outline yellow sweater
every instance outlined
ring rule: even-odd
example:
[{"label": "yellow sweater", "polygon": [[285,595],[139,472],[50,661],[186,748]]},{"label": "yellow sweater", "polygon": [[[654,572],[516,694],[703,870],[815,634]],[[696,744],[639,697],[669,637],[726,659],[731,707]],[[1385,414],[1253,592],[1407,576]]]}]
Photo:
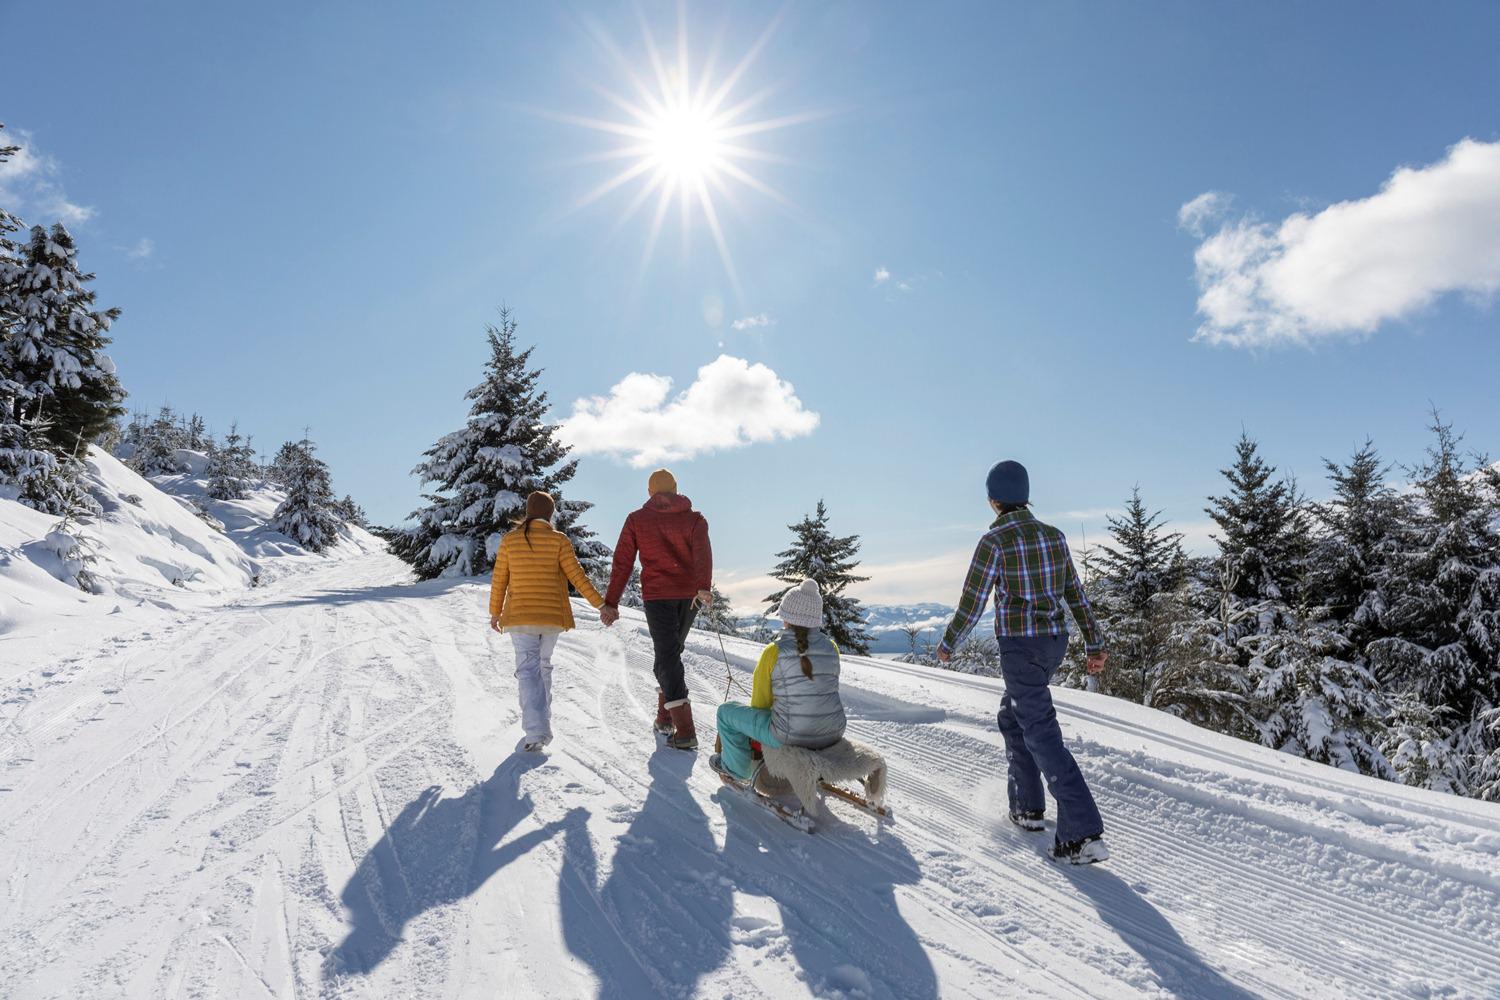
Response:
[{"label": "yellow sweater", "polygon": [[536,625],[575,628],[567,586],[569,581],[593,607],[602,607],[603,599],[585,575],[565,534],[554,529],[546,521],[532,521],[527,536],[518,527],[505,535],[498,550],[492,577],[490,616],[499,618],[502,626]]}]

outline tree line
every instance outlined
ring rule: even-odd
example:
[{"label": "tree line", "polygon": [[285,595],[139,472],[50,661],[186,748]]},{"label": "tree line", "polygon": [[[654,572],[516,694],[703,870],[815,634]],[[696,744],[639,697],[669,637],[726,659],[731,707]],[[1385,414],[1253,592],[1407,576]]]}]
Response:
[{"label": "tree line", "polygon": [[[64,225],[27,227],[16,214],[0,207],[0,488],[19,502],[74,525],[99,516],[103,509],[82,483],[87,447],[98,444],[117,453],[142,475],[161,476],[187,472],[180,453],[191,450],[207,455],[208,496],[222,501],[243,499],[252,487],[272,486],[285,492],[271,525],[307,548],[320,551],[332,543],[345,522],[364,523],[364,513],[348,494],[340,501],[333,493],[328,471],[308,437],[284,444],[273,462],[257,464],[252,446],[233,423],[221,443],[198,414],[179,416],[166,406],[151,420],[140,414],[124,422],[126,392],[107,352],[110,327],[121,311],[99,307],[90,285],[96,277],[79,267],[77,242]],[[0,140],[0,164],[20,150]]]},{"label": "tree line", "polygon": [[1434,411],[1426,454],[1398,480],[1370,441],[1343,461],[1325,461],[1330,499],[1313,502],[1262,457],[1257,442],[1243,435],[1223,476],[1226,488],[1204,508],[1216,528],[1217,554],[1194,559],[1184,554],[1179,535],[1133,491],[1122,515],[1109,518],[1110,541],[1090,554],[1090,596],[1110,637],[1111,669],[1091,680],[1075,656],[1063,680],[1167,711],[1203,726],[1332,765],[1414,785],[1493,800],[1500,798],[1500,468],[1463,449],[1461,436]]}]

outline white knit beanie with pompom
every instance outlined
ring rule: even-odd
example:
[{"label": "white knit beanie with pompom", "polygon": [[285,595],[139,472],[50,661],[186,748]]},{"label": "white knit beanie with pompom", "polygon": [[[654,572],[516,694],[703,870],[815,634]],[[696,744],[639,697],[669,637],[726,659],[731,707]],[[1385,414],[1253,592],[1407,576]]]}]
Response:
[{"label": "white knit beanie with pompom", "polygon": [[801,584],[787,592],[780,603],[778,610],[778,616],[785,624],[817,629],[823,628],[823,599],[817,582],[811,579],[804,579]]}]

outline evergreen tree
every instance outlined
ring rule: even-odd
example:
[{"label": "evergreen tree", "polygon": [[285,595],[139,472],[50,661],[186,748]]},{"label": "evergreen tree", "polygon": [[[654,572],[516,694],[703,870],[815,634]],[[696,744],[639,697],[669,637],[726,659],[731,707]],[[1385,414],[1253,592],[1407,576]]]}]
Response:
[{"label": "evergreen tree", "polygon": [[85,286],[95,277],[78,269],[76,247],[65,227],[56,223],[49,232],[37,225],[15,261],[3,265],[5,273],[0,279],[0,314],[7,316],[4,360],[0,365],[8,382],[17,384],[28,402],[34,427],[41,428],[50,447],[57,455],[77,455],[123,414],[124,393],[105,349],[109,342],[106,332],[119,310],[94,308],[96,294]]},{"label": "evergreen tree", "polygon": [[351,495],[346,494],[344,498],[336,503],[335,512],[344,521],[362,527],[367,526],[367,519],[365,511],[358,503],[354,501]]},{"label": "evergreen tree", "polygon": [[1252,697],[1256,705],[1260,738],[1266,746],[1348,770],[1389,778],[1395,774],[1378,745],[1386,712],[1376,695],[1374,677],[1358,659],[1353,645],[1336,625],[1305,608],[1299,610],[1288,628],[1244,639],[1254,658],[1253,675],[1261,678]]},{"label": "evergreen tree", "polygon": [[[65,308],[66,299],[38,285],[44,276],[31,264],[31,245],[22,246],[12,236],[23,228],[19,218],[0,208],[0,491],[26,505],[51,515],[97,515],[101,508],[79,483],[82,466],[74,454],[81,450],[78,439],[66,444],[68,433],[58,430],[62,403],[97,370],[112,369],[107,358],[84,353],[81,359],[69,352],[87,347],[89,315],[75,316]],[[83,329],[54,331],[47,326],[59,317],[75,319]],[[0,165],[20,149],[0,140]],[[70,270],[56,279],[64,284],[78,275]]]},{"label": "evergreen tree", "polygon": [[1382,462],[1371,441],[1366,441],[1344,465],[1325,460],[1334,497],[1311,508],[1320,529],[1310,567],[1310,583],[1320,602],[1333,617],[1343,622],[1343,631],[1360,648],[1376,636],[1385,604],[1380,582],[1386,577],[1410,517],[1410,504],[1386,482],[1389,467]]},{"label": "evergreen tree", "polygon": [[1221,472],[1231,487],[1224,496],[1210,497],[1210,506],[1204,509],[1222,533],[1217,539],[1222,563],[1232,571],[1234,596],[1243,602],[1291,602],[1297,598],[1294,583],[1301,575],[1309,528],[1304,506],[1294,484],[1288,480],[1271,480],[1276,471],[1259,456],[1257,443],[1243,432],[1236,448],[1236,462]]},{"label": "evergreen tree", "polygon": [[806,578],[815,579],[823,593],[826,632],[845,653],[867,655],[870,640],[865,630],[866,616],[858,600],[843,594],[847,586],[869,579],[852,573],[858,566],[859,537],[855,535],[843,537],[834,536],[828,528],[828,514],[824,501],[820,499],[814,514],[789,527],[795,537],[791,547],[776,554],[780,561],[771,575],[787,585],[766,598],[773,612],[786,592]]},{"label": "evergreen tree", "polygon": [[1167,531],[1159,512],[1149,513],[1136,486],[1122,516],[1107,518],[1113,544],[1100,545],[1097,560],[1100,567],[1094,604],[1111,647],[1112,663],[1102,677],[1106,692],[1146,704],[1153,677],[1161,671],[1172,624],[1170,596],[1185,582],[1187,564],[1179,533]]},{"label": "evergreen tree", "polygon": [[249,483],[257,473],[250,440],[239,435],[236,422],[232,424],[222,444],[214,449],[207,468],[208,483],[208,495],[217,500],[239,500],[246,495]]},{"label": "evergreen tree", "polygon": [[342,524],[336,512],[328,468],[315,454],[315,447],[309,439],[295,443],[290,453],[283,447],[286,458],[286,497],[273,514],[271,526],[304,547],[320,553],[335,542]]},{"label": "evergreen tree", "polygon": [[502,536],[523,516],[526,496],[536,490],[549,491],[557,502],[557,527],[570,537],[587,571],[598,576],[610,551],[577,521],[589,505],[562,497],[562,487],[574,477],[577,463],[566,459],[569,449],[557,439],[557,426],[547,423],[547,393],[537,388],[542,371],[528,367],[532,349],[516,350],[516,323],[508,310],[502,309],[500,326],[486,330],[490,351],[483,380],[465,395],[472,404],[464,427],[441,438],[412,472],[437,489],[424,495],[429,504],[412,515],[416,522],[403,542],[392,546],[392,551],[413,565],[419,578],[477,575],[488,571]]},{"label": "evergreen tree", "polygon": [[1500,503],[1488,480],[1460,450],[1461,437],[1434,411],[1432,429],[1434,439],[1424,463],[1411,470],[1419,503],[1384,583],[1386,607],[1380,623],[1387,634],[1369,644],[1369,655],[1379,677],[1397,694],[1409,694],[1426,706],[1445,713],[1455,752],[1447,782],[1464,795],[1479,791],[1477,780],[1490,755],[1500,749],[1500,740],[1485,720],[1500,699]]},{"label": "evergreen tree", "polygon": [[553,526],[567,535],[572,543],[581,566],[590,579],[601,579],[607,582],[612,568],[612,548],[598,539],[597,534],[580,521],[581,516],[594,506],[591,502],[568,499],[557,501]]},{"label": "evergreen tree", "polygon": [[146,421],[142,418],[128,426],[123,441],[131,447],[128,464],[143,476],[175,475],[187,469],[175,452],[187,446],[181,423],[176,413],[169,405],[163,405],[154,419]]},{"label": "evergreen tree", "polygon": [[1235,637],[1246,632],[1250,613],[1233,596],[1234,577],[1218,559],[1190,560],[1187,582],[1163,601],[1162,613],[1170,623],[1161,669],[1149,681],[1146,704],[1218,732],[1248,738],[1256,733],[1248,707],[1251,686],[1242,663],[1242,652]]},{"label": "evergreen tree", "polygon": [[268,481],[282,488],[289,486],[293,477],[301,466],[303,457],[300,442],[288,442],[281,446],[267,468],[266,473]]},{"label": "evergreen tree", "polygon": [[209,452],[214,449],[215,443],[209,434],[205,422],[201,416],[195,413],[187,419],[183,432],[183,447],[194,451]]}]

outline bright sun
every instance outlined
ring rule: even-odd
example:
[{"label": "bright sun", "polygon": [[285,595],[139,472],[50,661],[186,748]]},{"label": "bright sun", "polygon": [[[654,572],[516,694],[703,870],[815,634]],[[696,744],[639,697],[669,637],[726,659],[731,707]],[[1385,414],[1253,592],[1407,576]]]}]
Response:
[{"label": "bright sun", "polygon": [[751,163],[787,162],[780,157],[746,143],[752,137],[818,117],[814,112],[763,119],[753,114],[769,95],[768,89],[740,98],[735,92],[775,30],[774,21],[727,74],[716,73],[717,44],[695,73],[690,57],[685,25],[680,17],[675,58],[670,64],[663,58],[649,30],[643,31],[649,77],[643,78],[636,68],[641,62],[628,59],[606,35],[595,36],[620,69],[628,86],[625,93],[598,87],[600,95],[623,114],[617,120],[561,115],[556,117],[618,138],[618,144],[586,159],[590,161],[623,161],[624,165],[581,198],[575,207],[579,209],[631,184],[635,187],[621,219],[622,224],[654,200],[643,265],[650,259],[668,211],[677,204],[685,239],[700,217],[713,239],[730,280],[739,287],[718,206],[720,199],[733,204],[736,191],[745,187],[787,206],[787,199],[751,171]]},{"label": "bright sun", "polygon": [[721,168],[725,152],[725,144],[720,125],[700,109],[685,107],[667,109],[646,124],[648,153],[654,167],[671,175],[680,183],[695,184],[705,177],[716,174]]}]

